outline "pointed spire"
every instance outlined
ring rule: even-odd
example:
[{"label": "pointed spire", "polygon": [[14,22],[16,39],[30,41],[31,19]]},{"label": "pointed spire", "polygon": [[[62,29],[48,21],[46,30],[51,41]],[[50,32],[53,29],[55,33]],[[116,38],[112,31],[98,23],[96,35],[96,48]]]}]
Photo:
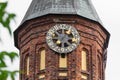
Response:
[{"label": "pointed spire", "polygon": [[42,16],[48,14],[72,14],[79,15],[83,17],[87,18],[91,20],[93,20],[100,23],[102,26],[102,24],[92,4],[90,0],[33,0],[24,18],[22,22],[23,23],[27,20],[28,20]]}]

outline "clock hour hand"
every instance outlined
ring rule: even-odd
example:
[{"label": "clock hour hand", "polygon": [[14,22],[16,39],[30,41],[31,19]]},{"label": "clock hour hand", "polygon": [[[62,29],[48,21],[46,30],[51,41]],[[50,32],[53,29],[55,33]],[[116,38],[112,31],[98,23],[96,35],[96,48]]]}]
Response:
[{"label": "clock hour hand", "polygon": [[56,31],[55,34],[57,34],[57,36],[61,35]]}]

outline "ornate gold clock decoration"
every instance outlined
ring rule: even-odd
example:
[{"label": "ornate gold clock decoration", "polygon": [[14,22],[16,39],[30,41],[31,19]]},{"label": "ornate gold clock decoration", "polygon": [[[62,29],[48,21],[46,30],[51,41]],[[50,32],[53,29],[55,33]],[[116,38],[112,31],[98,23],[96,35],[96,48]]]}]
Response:
[{"label": "ornate gold clock decoration", "polygon": [[80,41],[80,37],[78,32],[77,31],[73,26],[66,24],[56,24],[56,25],[49,29],[49,31],[47,33],[46,37],[46,41],[48,45],[50,48],[51,49],[55,51],[55,52],[62,53],[68,53],[76,49]]}]

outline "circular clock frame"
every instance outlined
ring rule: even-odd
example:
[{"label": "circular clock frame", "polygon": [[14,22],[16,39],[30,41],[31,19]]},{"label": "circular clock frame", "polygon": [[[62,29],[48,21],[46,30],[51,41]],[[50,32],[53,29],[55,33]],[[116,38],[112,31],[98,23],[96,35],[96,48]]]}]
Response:
[{"label": "circular clock frame", "polygon": [[80,40],[80,38],[79,34],[76,29],[72,26],[67,24],[58,24],[54,25],[52,28],[51,27],[47,33],[46,37],[46,41],[47,43],[50,48],[51,49],[56,52],[59,53],[69,53],[76,49],[79,44]]}]

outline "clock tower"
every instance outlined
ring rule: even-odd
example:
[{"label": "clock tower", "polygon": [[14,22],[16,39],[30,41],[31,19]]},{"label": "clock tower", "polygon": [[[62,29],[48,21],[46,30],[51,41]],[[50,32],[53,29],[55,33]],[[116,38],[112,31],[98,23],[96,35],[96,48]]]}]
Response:
[{"label": "clock tower", "polygon": [[102,23],[97,14],[90,0],[33,0],[25,16],[20,25],[15,31],[14,33],[15,45],[20,51],[20,68],[23,72],[20,76],[20,80],[105,80],[105,72],[107,49],[110,35],[108,31],[104,28]]}]

